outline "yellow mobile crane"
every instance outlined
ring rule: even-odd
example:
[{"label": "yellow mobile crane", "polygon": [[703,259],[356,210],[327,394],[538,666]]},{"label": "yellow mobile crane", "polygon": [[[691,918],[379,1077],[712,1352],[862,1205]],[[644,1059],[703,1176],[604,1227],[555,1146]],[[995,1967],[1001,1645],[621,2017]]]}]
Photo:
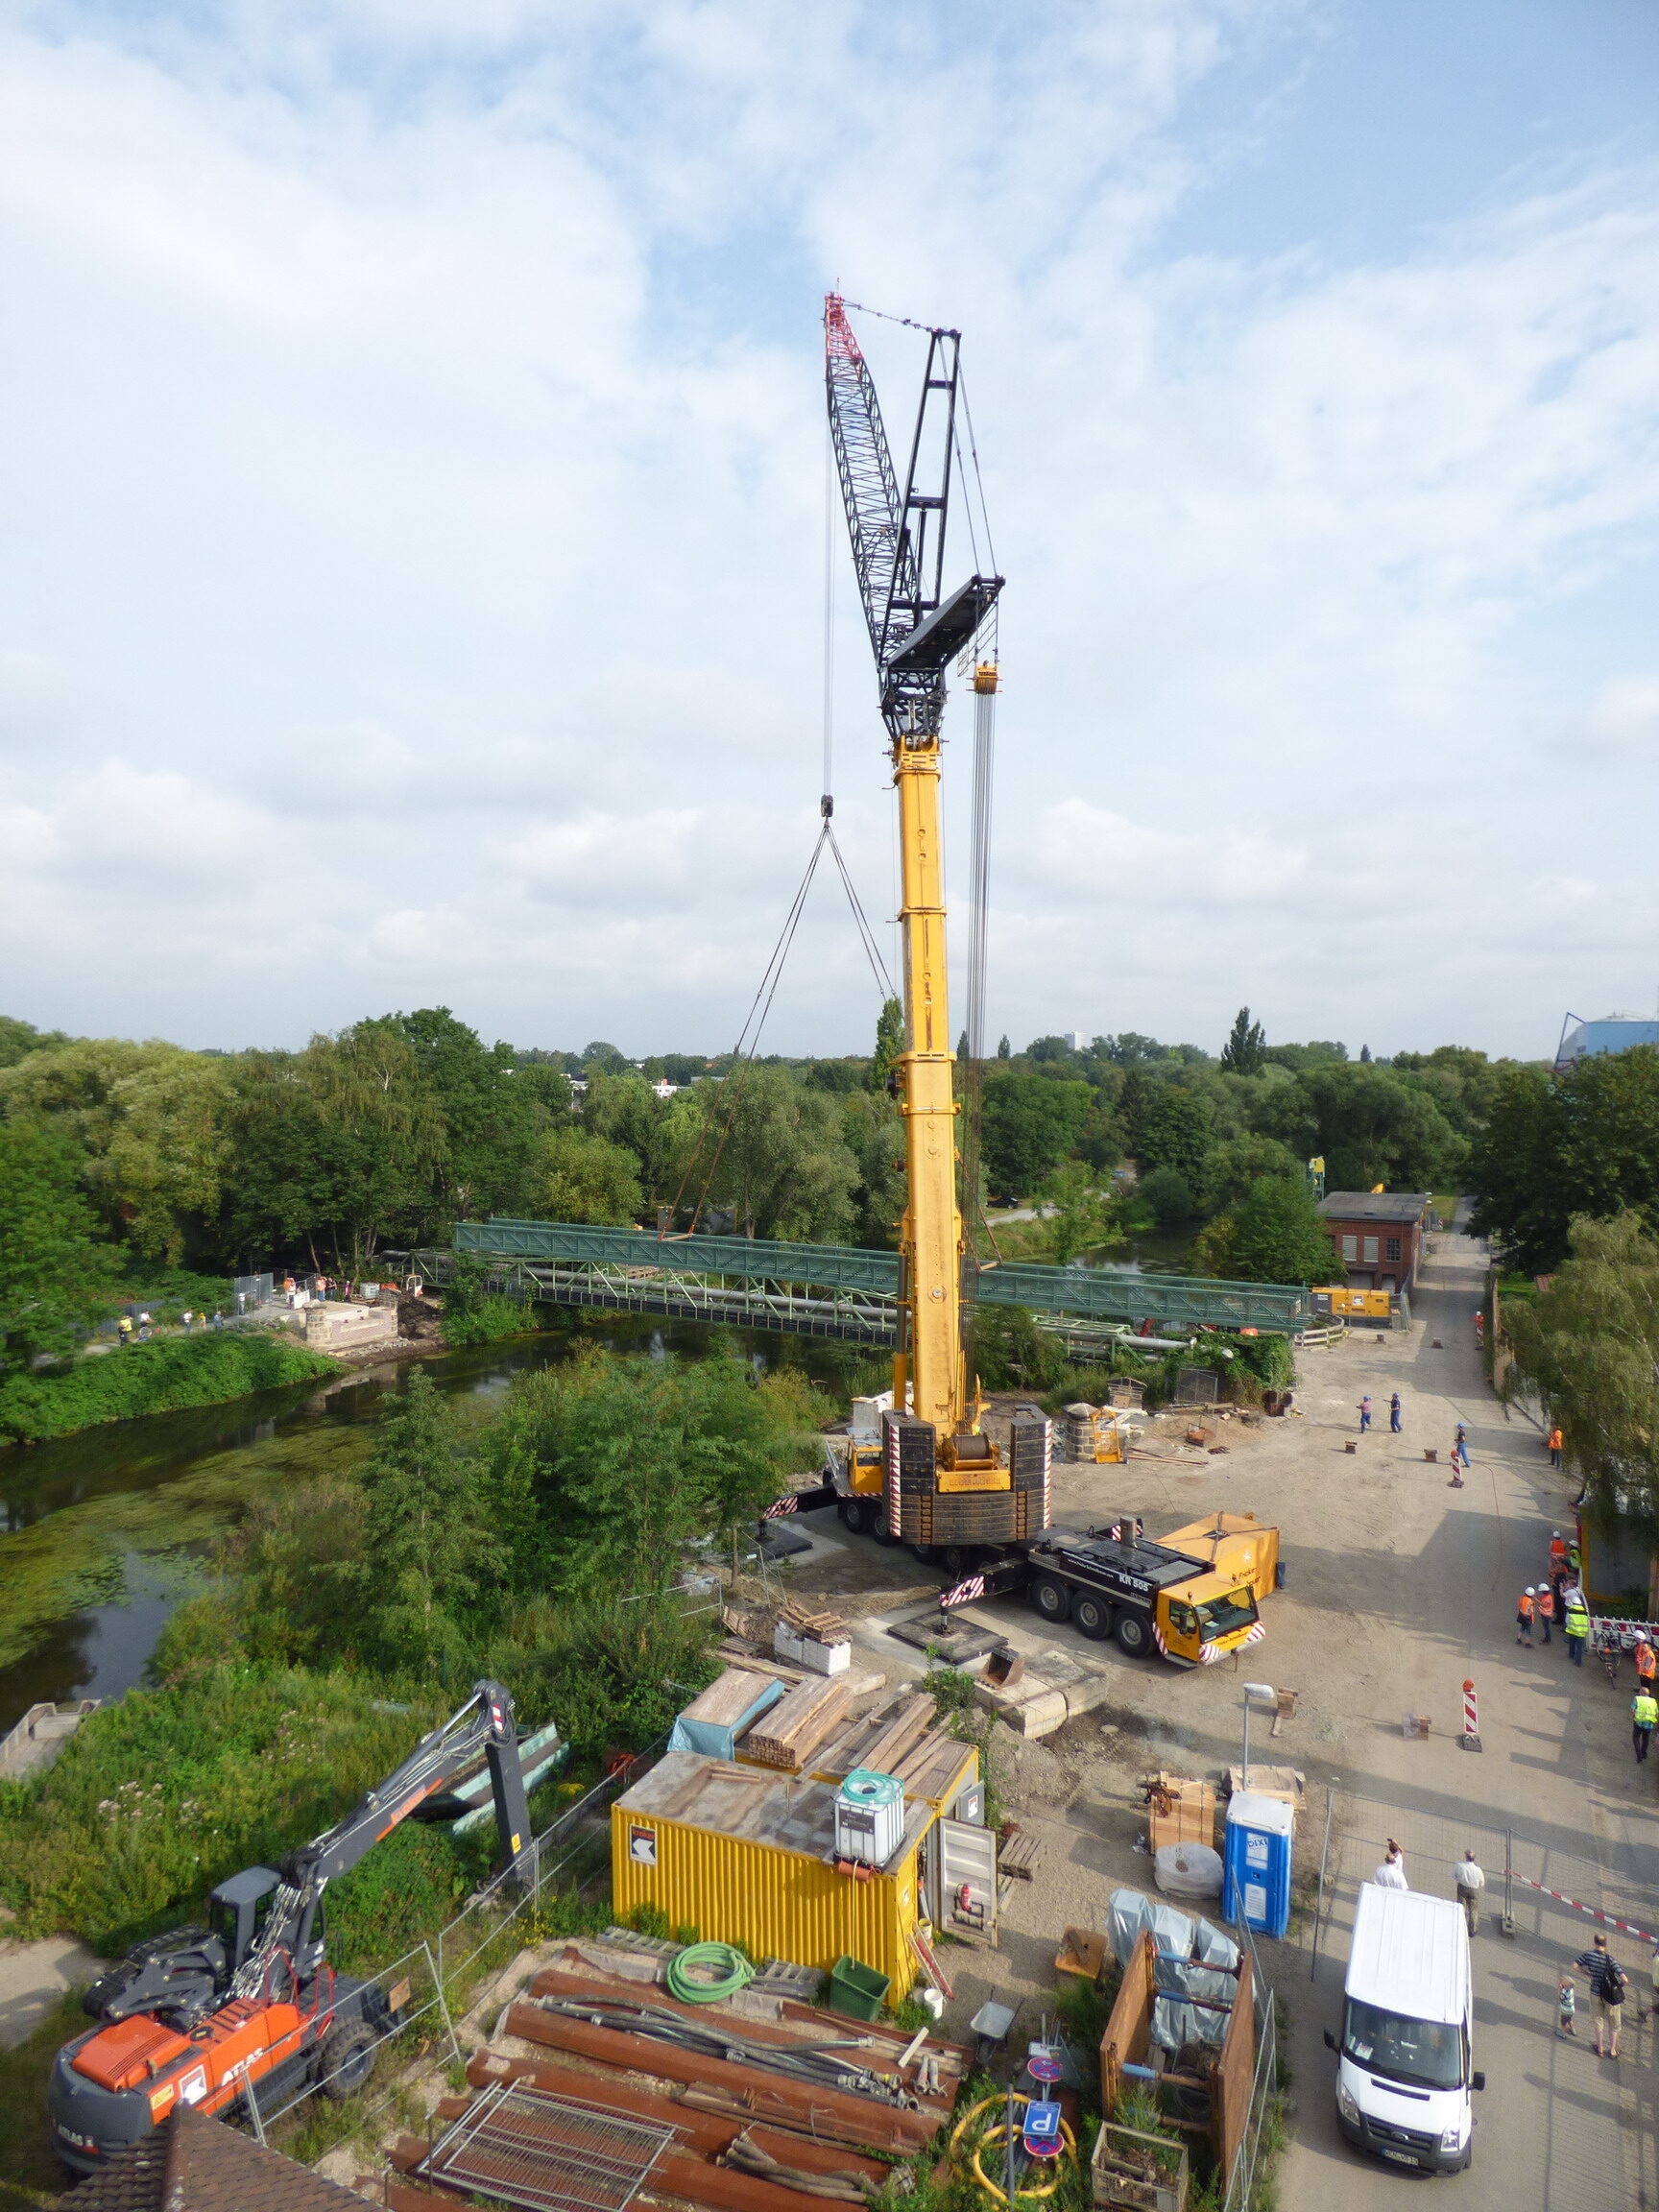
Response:
[{"label": "yellow mobile crane", "polygon": [[[894,1358],[892,1407],[881,1411],[879,1432],[855,1428],[834,1476],[845,1522],[965,1567],[979,1549],[1034,1539],[1047,1523],[1050,1425],[1034,1407],[1014,1414],[1006,1450],[983,1431],[980,1391],[965,1357],[962,1292],[963,1227],[957,1197],[956,1118],[948,996],[940,787],[946,666],[973,649],[1003,586],[1001,576],[975,574],[947,595],[942,586],[946,529],[956,453],[960,333],[932,328],[905,482],[901,490],[869,370],[839,296],[826,299],[826,377],[830,428],[861,599],[873,646],[899,801],[902,861],[904,1046],[891,1078],[904,1122],[908,1193],[900,1234],[902,1334]],[[996,665],[979,663],[975,688],[995,690]]]}]

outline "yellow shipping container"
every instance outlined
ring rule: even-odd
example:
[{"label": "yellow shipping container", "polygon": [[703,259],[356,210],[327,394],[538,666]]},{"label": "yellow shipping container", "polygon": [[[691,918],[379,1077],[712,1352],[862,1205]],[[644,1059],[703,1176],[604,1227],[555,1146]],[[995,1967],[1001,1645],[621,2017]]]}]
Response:
[{"label": "yellow shipping container", "polygon": [[740,1943],[757,1960],[774,1956],[828,1972],[846,1954],[890,1977],[896,1997],[909,1991],[918,1968],[909,1935],[925,1918],[919,1858],[939,1811],[926,1802],[907,1802],[903,1840],[887,1864],[865,1880],[836,1871],[833,1862],[835,1788],[689,1753],[669,1753],[613,1804],[613,1890],[619,1917],[645,1904],[657,1908],[674,1929],[695,1926],[701,1939]]}]

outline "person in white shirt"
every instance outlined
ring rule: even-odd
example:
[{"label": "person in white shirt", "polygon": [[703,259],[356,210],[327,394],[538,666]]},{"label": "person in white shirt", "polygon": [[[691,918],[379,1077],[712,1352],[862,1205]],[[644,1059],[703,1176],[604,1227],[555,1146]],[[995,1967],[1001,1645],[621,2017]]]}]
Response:
[{"label": "person in white shirt", "polygon": [[1388,1839],[1385,1859],[1371,1878],[1377,1886],[1404,1890],[1409,1887],[1404,1863],[1403,1854],[1399,1845],[1393,1839]]},{"label": "person in white shirt", "polygon": [[1455,1866],[1456,1899],[1464,1910],[1469,1935],[1478,1933],[1480,1895],[1485,1886],[1486,1877],[1476,1860],[1472,1849],[1467,1849],[1462,1860]]}]

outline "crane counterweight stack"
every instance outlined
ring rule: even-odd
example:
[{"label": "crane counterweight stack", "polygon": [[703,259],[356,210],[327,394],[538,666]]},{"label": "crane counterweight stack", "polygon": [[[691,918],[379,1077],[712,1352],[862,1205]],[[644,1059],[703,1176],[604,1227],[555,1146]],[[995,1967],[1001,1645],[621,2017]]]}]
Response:
[{"label": "crane counterweight stack", "polygon": [[[956,1107],[949,1002],[940,782],[947,666],[973,648],[1002,589],[1002,577],[976,573],[949,592],[944,586],[946,537],[956,451],[960,337],[954,330],[929,330],[923,387],[904,481],[901,488],[871,375],[840,296],[826,301],[826,375],[830,429],[858,585],[876,664],[899,802],[905,1036],[896,1066],[909,1187],[901,1233],[902,1334],[879,1451],[850,1448],[840,1478],[852,1526],[870,1525],[924,1549],[996,1545],[1037,1535],[1046,1519],[1048,1427],[1038,1413],[1017,1421],[1006,1452],[982,1431],[979,1388],[965,1357],[961,1288],[963,1232],[957,1194]],[[977,693],[995,692],[996,665],[981,661],[974,680]]]}]

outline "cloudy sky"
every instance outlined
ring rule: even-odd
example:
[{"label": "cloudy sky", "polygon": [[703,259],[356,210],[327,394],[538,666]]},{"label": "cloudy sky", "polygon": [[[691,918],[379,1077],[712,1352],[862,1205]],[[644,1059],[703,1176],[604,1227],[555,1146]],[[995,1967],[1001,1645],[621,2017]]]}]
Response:
[{"label": "cloudy sky", "polygon": [[[1643,0],[185,0],[7,3],[0,31],[0,1010],[80,1031],[288,1045],[369,1012],[440,1002],[517,1044],[717,1050],[733,1038],[816,830],[824,694],[823,291],[960,328],[1004,596],[991,1033],[1133,1028],[1215,1046],[1243,999],[1277,1036],[1547,1053],[1565,1011],[1652,1010],[1659,984],[1659,16]],[[893,912],[891,794],[843,536],[836,539],[835,785],[842,841],[873,914]],[[767,1031],[777,1049],[859,1049],[875,1019],[869,973],[827,886],[810,910]],[[913,333],[856,315],[893,422],[908,418],[922,359]],[[967,744],[950,756],[956,831],[966,818]]]}]

